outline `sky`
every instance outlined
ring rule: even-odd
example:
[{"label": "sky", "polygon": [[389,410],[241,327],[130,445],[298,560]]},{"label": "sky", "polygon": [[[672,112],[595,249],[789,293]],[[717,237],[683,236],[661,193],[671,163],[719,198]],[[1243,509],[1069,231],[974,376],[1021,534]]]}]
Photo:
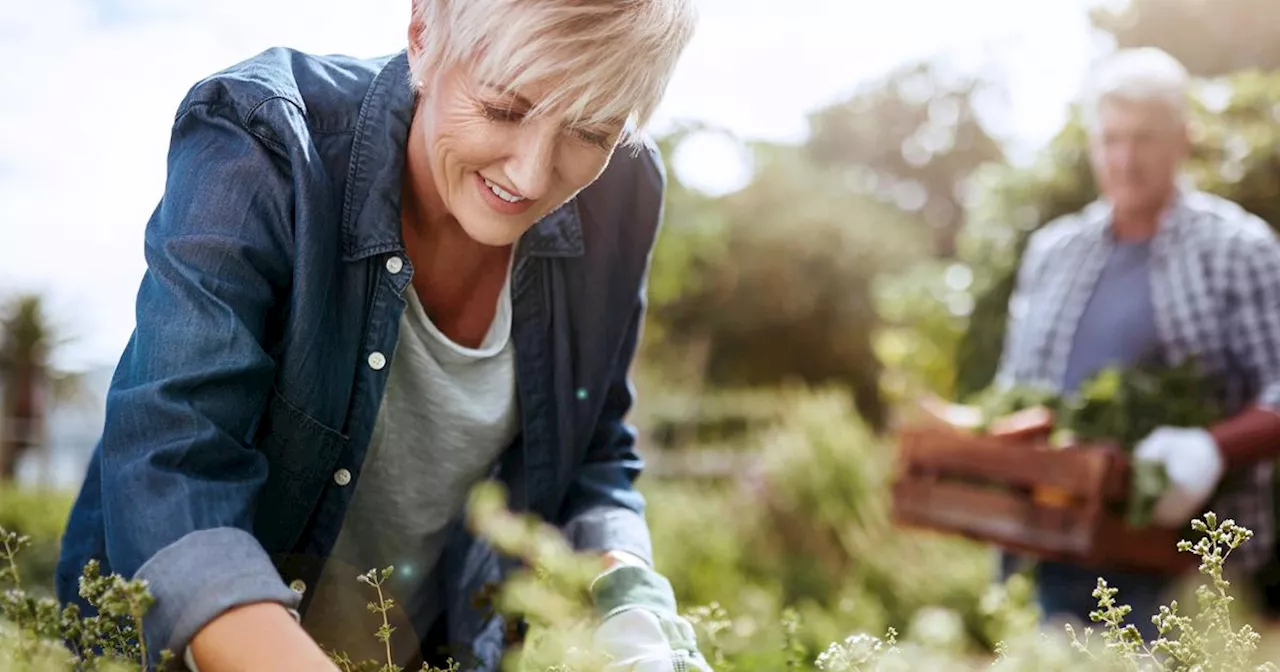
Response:
[{"label": "sky", "polygon": [[[142,252],[143,228],[161,193],[170,124],[178,102],[194,81],[272,46],[365,56],[393,53],[403,47],[410,3],[406,0],[224,0],[180,3],[169,0],[45,0],[0,3],[0,128],[0,298],[12,292],[39,291],[47,297],[54,322],[71,340],[56,362],[71,370],[114,365],[132,330],[135,292],[145,267]],[[959,70],[993,73],[1005,83],[1008,99],[985,114],[991,132],[1006,139],[1015,157],[1026,156],[1059,129],[1098,45],[1088,28],[1086,7],[1097,0],[893,0],[698,0],[699,28],[675,75],[654,124],[657,132],[680,120],[697,120],[726,130],[733,138],[795,142],[805,137],[807,112],[848,95],[860,84],[912,59],[942,54]],[[745,175],[733,142],[707,140],[684,148],[675,159],[680,178],[713,192],[733,188]]]}]

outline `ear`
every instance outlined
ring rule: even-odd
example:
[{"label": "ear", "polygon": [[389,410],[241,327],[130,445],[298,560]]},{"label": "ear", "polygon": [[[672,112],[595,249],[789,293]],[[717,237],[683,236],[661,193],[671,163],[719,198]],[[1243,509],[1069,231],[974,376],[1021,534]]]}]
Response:
[{"label": "ear", "polygon": [[422,4],[429,0],[411,0],[411,19],[408,28],[407,36],[408,54],[411,63],[420,59],[424,48],[423,41],[423,34],[425,26],[422,21]]}]

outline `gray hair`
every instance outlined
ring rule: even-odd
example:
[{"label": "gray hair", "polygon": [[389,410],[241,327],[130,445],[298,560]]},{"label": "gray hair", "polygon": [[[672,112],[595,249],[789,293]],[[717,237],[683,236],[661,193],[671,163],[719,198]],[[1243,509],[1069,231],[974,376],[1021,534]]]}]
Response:
[{"label": "gray hair", "polygon": [[1188,111],[1188,96],[1190,80],[1187,70],[1179,61],[1165,51],[1150,46],[1120,50],[1104,59],[1092,72],[1084,95],[1083,110],[1086,127],[1092,129],[1096,127],[1098,111],[1103,103],[1110,100],[1141,103],[1155,103],[1169,110],[1180,120],[1186,120]]},{"label": "gray hair", "polygon": [[421,27],[421,57],[411,65],[412,77],[420,80],[427,71],[465,64],[478,78],[513,91],[532,83],[555,82],[548,94],[529,111],[529,117],[551,112],[567,115],[573,122],[586,125],[625,121],[624,144],[635,142],[661,100],[678,59],[691,38],[696,20],[692,0],[415,0],[414,17]]}]

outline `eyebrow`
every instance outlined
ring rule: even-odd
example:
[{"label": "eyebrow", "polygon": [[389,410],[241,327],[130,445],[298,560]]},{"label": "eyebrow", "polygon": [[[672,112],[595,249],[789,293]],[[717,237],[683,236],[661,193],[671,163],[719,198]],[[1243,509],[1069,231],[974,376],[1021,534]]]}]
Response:
[{"label": "eyebrow", "polygon": [[484,82],[484,86],[501,95],[508,95],[513,97],[513,102],[525,108],[532,108],[533,104],[528,99],[504,86],[489,82]]},{"label": "eyebrow", "polygon": [[[504,95],[511,96],[515,104],[521,108],[531,109],[535,106],[528,99],[504,86],[491,82],[483,82],[482,85],[487,88],[500,95]],[[622,119],[613,119],[603,120],[597,123],[605,125],[626,125],[626,118]]]}]

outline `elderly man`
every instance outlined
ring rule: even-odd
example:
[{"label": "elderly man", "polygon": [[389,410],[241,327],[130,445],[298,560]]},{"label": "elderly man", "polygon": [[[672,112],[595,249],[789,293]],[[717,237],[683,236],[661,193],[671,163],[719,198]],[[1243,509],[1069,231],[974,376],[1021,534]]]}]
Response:
[{"label": "elderly man", "polygon": [[[1091,163],[1102,198],[1078,212],[1055,220],[1033,234],[1023,258],[1010,308],[1010,323],[997,379],[1000,384],[1032,384],[1070,391],[1102,367],[1134,364],[1154,351],[1172,364],[1192,356],[1223,384],[1216,400],[1226,405],[1230,418],[1211,427],[1167,427],[1156,430],[1136,446],[1136,458],[1163,464],[1172,482],[1167,494],[1155,505],[1158,523],[1176,527],[1211,509],[1253,530],[1255,538],[1231,556],[1236,571],[1252,572],[1264,565],[1275,538],[1271,486],[1272,460],[1280,443],[1280,273],[1280,243],[1266,223],[1227,200],[1178,186],[1178,171],[1189,150],[1186,70],[1168,54],[1151,48],[1116,53],[1094,73],[1085,106]],[[1089,620],[1096,570],[1045,561],[1036,566],[1038,600],[1047,617]],[[1154,630],[1149,618],[1167,598],[1170,580],[1156,576],[1116,572],[1105,577],[1133,611],[1130,619],[1149,639]],[[1013,561],[1006,556],[1003,569],[1010,571]]]}]

